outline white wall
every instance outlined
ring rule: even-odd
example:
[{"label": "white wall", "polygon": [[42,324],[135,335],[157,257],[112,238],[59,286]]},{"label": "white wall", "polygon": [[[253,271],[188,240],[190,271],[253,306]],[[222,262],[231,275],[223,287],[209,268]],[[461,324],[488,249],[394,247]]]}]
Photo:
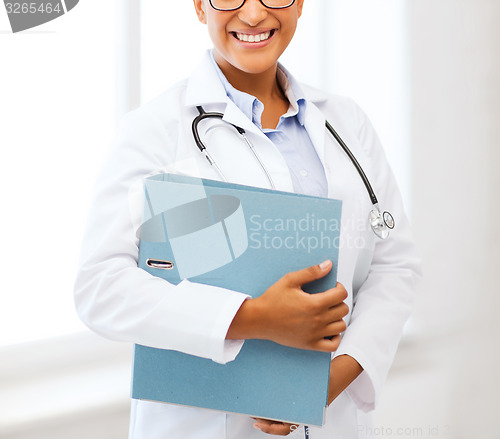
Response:
[{"label": "white wall", "polygon": [[[500,15],[500,2],[493,0],[442,0],[438,2],[420,0],[412,2],[412,25],[413,45],[412,64],[413,185],[415,232],[425,257],[428,283],[427,294],[441,298],[438,305],[448,305],[451,312],[443,315],[441,307],[432,312],[432,322],[440,328],[460,326],[466,319],[482,317],[490,300],[495,299],[496,279],[494,270],[498,265],[499,228],[496,219],[500,213],[498,192],[500,176],[497,168],[500,155],[498,145],[498,127],[500,120],[500,36],[498,22]],[[471,307],[475,303],[482,306]]]},{"label": "white wall", "polygon": [[500,34],[498,23],[500,4],[497,0],[408,0],[411,32],[412,154],[412,217],[416,239],[424,260],[425,280],[416,309],[413,331],[421,337],[403,345],[387,384],[378,421],[378,427],[408,426],[408,432],[398,437],[410,437],[411,427],[422,428],[427,437],[466,438],[479,437],[483,439],[500,437],[497,419],[500,407],[495,393],[500,387],[500,357],[498,347],[500,297],[498,283],[500,233],[497,220],[500,216],[500,205],[497,191],[500,187],[498,127],[500,120]]}]

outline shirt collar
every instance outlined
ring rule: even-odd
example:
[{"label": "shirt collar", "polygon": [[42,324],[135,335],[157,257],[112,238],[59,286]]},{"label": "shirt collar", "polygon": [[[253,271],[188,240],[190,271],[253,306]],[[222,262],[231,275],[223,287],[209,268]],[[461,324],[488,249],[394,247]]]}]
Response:
[{"label": "shirt collar", "polygon": [[[229,82],[215,61],[212,50],[210,53],[210,59],[225,90],[227,95],[246,116],[261,128],[261,117],[264,107],[262,103],[255,97],[249,94],[236,89]],[[292,117],[296,115],[300,124],[304,126],[306,101],[303,91],[298,83],[281,64],[278,64],[278,71],[277,76],[281,87],[290,104],[289,111],[282,117]]]},{"label": "shirt collar", "polygon": [[259,104],[262,105],[258,99],[249,94],[236,89],[231,85],[214,59],[212,50],[210,53],[210,58],[214,67],[227,95],[245,115],[249,119],[254,122],[258,113],[258,120],[260,123],[260,117],[264,108],[259,109]]},{"label": "shirt collar", "polygon": [[293,115],[297,114],[297,119],[301,125],[304,125],[306,102],[305,96],[299,84],[292,75],[290,75],[286,69],[280,64],[278,64],[278,80],[290,104],[289,114],[291,110]]}]

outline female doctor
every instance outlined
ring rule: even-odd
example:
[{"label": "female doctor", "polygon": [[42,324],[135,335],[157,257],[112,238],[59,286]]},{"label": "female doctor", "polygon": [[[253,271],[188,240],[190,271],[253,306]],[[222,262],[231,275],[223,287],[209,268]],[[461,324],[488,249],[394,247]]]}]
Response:
[{"label": "female doctor", "polygon": [[[332,352],[329,404],[324,428],[311,428],[188,407],[132,400],[130,439],[254,439],[282,435],[317,438],[373,438],[372,414],[412,306],[415,280],[420,273],[398,189],[373,128],[361,110],[349,99],[333,96],[298,83],[277,61],[292,39],[303,7],[303,0],[193,0],[197,16],[206,25],[214,46],[191,76],[123,118],[112,153],[100,177],[83,246],[81,263],[75,286],[75,302],[80,317],[93,331],[112,339],[166,349],[173,349],[225,363],[235,359],[246,338],[264,338],[289,346]],[[255,300],[235,291],[183,281],[176,286],[137,268],[138,244],[136,229],[142,210],[133,200],[134,187],[146,176],[167,172],[221,180],[221,174],[199,151],[191,130],[192,120],[199,115],[201,111],[224,113],[223,119],[201,123],[200,136],[228,182],[341,199],[343,204],[337,287],[315,295],[304,294],[300,286],[330,272],[330,260],[285,276]],[[366,173],[381,205],[393,215],[398,224],[387,239],[378,238],[370,227],[369,214],[374,208],[354,163],[325,128],[326,119],[335,127]],[[256,160],[231,124],[244,129],[262,164]]]}]

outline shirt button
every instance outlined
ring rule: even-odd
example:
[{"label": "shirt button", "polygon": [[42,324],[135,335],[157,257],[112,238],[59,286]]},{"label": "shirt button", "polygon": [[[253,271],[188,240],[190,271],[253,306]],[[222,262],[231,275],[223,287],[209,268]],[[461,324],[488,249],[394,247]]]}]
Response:
[{"label": "shirt button", "polygon": [[306,177],[308,176],[308,172],[306,170],[302,170],[301,169],[300,174],[302,177]]}]

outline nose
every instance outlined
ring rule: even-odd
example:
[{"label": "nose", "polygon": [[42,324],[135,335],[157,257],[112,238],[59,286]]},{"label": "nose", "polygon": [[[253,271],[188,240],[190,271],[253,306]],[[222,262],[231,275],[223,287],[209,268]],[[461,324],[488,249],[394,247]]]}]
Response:
[{"label": "nose", "polygon": [[239,11],[238,15],[239,19],[251,26],[257,26],[261,22],[267,17],[268,11],[266,7],[262,4],[260,0],[246,0],[246,1]]}]

